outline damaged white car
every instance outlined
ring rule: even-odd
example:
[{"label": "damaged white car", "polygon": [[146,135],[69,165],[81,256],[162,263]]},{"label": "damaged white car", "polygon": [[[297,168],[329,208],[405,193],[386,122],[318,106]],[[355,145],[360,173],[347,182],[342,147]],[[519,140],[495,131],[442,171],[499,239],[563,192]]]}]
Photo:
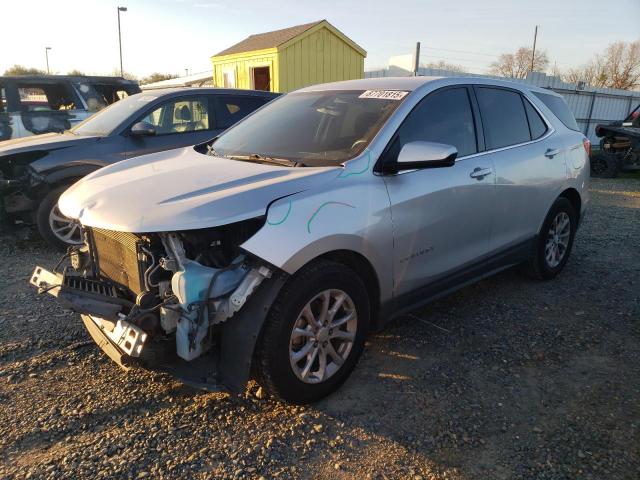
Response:
[{"label": "damaged white car", "polygon": [[556,277],[567,261],[579,221],[587,206],[588,142],[578,131],[560,96],[544,90],[492,80],[417,78],[359,80],[309,87],[272,101],[208,144],[139,157],[104,168],[79,181],[62,195],[58,205],[63,214],[81,222],[86,245],[69,250],[70,265],[52,272],[37,266],[30,282],[81,314],[87,330],[104,351],[123,368],[136,366],[165,371],[190,384],[212,390],[243,391],[252,373],[265,389],[288,402],[313,402],[332,392],[348,377],[362,351],[367,332],[399,313],[510,266],[523,263],[540,279]]}]

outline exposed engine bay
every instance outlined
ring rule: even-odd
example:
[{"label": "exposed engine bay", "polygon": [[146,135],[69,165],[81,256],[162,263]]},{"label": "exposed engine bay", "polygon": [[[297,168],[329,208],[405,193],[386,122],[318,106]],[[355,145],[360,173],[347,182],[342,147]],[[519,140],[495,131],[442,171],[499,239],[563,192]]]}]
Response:
[{"label": "exposed engine bay", "polygon": [[[66,255],[70,264],[61,271],[50,272],[40,267],[36,268],[30,282],[41,290],[55,295],[68,307],[82,314],[89,333],[110,357],[126,369],[136,363],[146,367],[170,370],[178,364],[193,363],[196,359],[211,358],[203,363],[208,377],[217,369],[211,368],[219,359],[219,352],[211,352],[219,346],[224,324],[233,319],[261,284],[275,274],[275,268],[243,251],[239,246],[264,225],[264,217],[213,228],[167,233],[135,234],[88,227],[84,229],[85,246],[70,248]],[[206,382],[201,375],[197,383],[199,387]]]}]

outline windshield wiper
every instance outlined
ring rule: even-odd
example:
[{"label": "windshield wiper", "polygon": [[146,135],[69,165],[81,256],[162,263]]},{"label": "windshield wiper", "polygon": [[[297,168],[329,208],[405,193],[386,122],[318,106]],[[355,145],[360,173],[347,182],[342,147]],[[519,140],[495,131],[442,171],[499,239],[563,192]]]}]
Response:
[{"label": "windshield wiper", "polygon": [[247,161],[260,163],[267,164],[272,164],[276,165],[293,167],[304,166],[303,162],[298,162],[293,160],[282,158],[276,158],[268,156],[257,154],[251,154],[249,155],[228,155],[224,157],[227,158],[242,161]]}]

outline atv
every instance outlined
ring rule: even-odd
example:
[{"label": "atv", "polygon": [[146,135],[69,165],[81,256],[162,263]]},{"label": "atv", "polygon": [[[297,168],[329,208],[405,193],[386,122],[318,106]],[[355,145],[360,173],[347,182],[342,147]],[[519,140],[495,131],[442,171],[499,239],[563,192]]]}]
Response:
[{"label": "atv", "polygon": [[618,121],[603,125],[597,125],[595,129],[596,135],[601,138],[600,145],[600,150],[591,156],[591,176],[605,178],[615,178],[619,172],[627,172],[640,171],[640,105],[623,121]]}]

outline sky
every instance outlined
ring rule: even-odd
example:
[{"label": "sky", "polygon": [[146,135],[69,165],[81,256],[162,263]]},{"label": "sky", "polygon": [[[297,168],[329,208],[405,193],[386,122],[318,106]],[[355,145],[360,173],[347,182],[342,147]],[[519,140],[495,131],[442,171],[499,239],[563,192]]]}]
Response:
[{"label": "sky", "polygon": [[445,61],[463,66],[469,72],[484,73],[500,54],[531,45],[535,24],[539,25],[537,48],[546,50],[551,62],[561,70],[583,64],[613,41],[634,41],[640,39],[640,0],[615,0],[615,12],[610,11],[602,0],[459,0],[446,2],[434,0],[321,0],[239,1],[199,0],[3,0],[1,11],[3,40],[0,44],[0,73],[15,64],[45,69],[45,47],[51,47],[49,58],[51,73],[64,74],[75,68],[88,74],[112,74],[119,66],[117,6],[126,6],[129,11],[121,13],[122,42],[124,69],[140,78],[153,72],[183,75],[211,70],[210,57],[249,35],[319,20],[326,19],[368,52],[365,62],[365,70],[386,67],[390,56],[411,53],[417,41],[421,42],[421,63]]}]

